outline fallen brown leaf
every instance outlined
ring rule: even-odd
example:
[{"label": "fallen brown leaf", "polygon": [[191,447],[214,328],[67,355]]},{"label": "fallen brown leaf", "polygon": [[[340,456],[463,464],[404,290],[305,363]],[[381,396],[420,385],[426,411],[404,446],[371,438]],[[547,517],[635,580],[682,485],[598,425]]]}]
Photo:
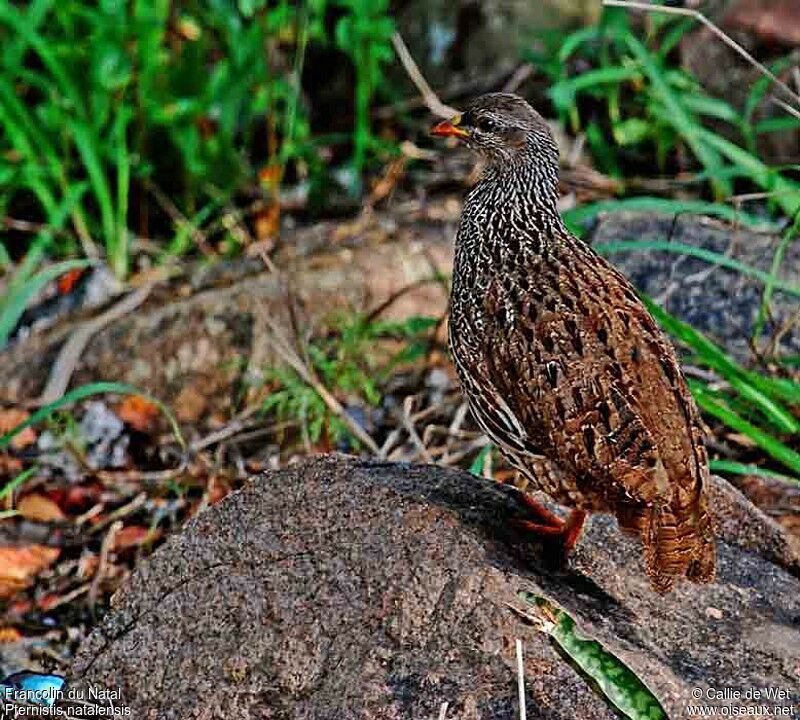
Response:
[{"label": "fallen brown leaf", "polygon": [[135,430],[146,433],[153,431],[157,425],[159,414],[158,406],[150,400],[140,395],[130,395],[125,397],[116,409],[117,416]]},{"label": "fallen brown leaf", "polygon": [[[26,410],[15,408],[8,408],[10,409],[0,410],[0,435],[5,434],[29,418],[30,414]],[[11,441],[10,446],[16,450],[21,450],[36,442],[37,436],[32,427],[28,427],[16,435]]]},{"label": "fallen brown leaf", "polygon": [[35,493],[23,496],[17,503],[17,509],[23,517],[29,520],[37,522],[57,522],[65,520],[66,516],[57,504],[51,499],[39,493]]},{"label": "fallen brown leaf", "polygon": [[24,547],[0,546],[0,598],[9,598],[30,585],[37,574],[54,563],[60,554],[60,549],[34,544]]}]

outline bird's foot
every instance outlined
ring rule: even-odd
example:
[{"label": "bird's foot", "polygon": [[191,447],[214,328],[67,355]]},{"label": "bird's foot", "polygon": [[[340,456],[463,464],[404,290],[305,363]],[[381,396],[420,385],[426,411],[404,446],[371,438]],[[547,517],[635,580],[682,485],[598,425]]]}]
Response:
[{"label": "bird's foot", "polygon": [[562,545],[566,556],[575,547],[582,531],[587,515],[586,511],[576,509],[571,511],[566,520],[552,512],[541,503],[528,494],[520,492],[514,495],[517,500],[529,512],[536,516],[536,520],[515,519],[510,522],[515,527],[536,536],[552,537],[558,539]]}]

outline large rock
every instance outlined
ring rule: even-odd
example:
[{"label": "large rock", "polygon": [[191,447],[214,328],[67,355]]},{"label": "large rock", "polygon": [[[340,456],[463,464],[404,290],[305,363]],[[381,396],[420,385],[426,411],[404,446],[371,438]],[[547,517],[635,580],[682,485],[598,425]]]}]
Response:
[{"label": "large rock", "polygon": [[448,718],[517,718],[514,639],[524,640],[528,717],[552,720],[613,720],[617,716],[540,632],[508,608],[520,605],[519,590],[544,594],[574,615],[581,629],[621,656],[658,696],[672,718],[684,718],[694,689],[798,688],[797,649],[800,645],[800,581],[758,555],[719,543],[719,582],[705,586],[683,584],[666,597],[650,591],[636,543],[619,535],[612,519],[595,515],[568,569],[554,569],[541,548],[522,544],[507,520],[519,512],[508,488],[450,469],[325,457],[261,477],[199,516],[137,569],[128,585],[115,598],[112,610],[80,650],[69,675],[75,688],[92,683],[121,690],[136,718],[181,719],[254,718],[435,718],[443,702],[449,702]]}]

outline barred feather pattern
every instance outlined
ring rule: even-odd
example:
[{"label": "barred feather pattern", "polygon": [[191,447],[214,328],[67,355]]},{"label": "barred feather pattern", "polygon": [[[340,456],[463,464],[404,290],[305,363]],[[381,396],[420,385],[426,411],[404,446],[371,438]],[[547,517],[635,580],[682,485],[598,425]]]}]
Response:
[{"label": "barred feather pattern", "polygon": [[715,549],[705,490],[710,477],[701,421],[673,349],[623,275],[565,228],[557,210],[558,150],[546,124],[520,97],[492,94],[476,100],[470,112],[512,113],[517,127],[527,120],[525,142],[505,153],[486,152],[489,162],[482,178],[466,198],[456,239],[449,331],[451,352],[472,413],[482,430],[524,476],[531,489],[542,490],[564,506],[615,514],[622,530],[639,536],[651,585],[657,592],[669,592],[678,578],[707,583],[715,577]]}]

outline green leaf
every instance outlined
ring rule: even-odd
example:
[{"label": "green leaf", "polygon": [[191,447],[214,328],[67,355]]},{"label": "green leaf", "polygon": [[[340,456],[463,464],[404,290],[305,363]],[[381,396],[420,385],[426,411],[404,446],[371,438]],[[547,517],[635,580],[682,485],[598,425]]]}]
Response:
[{"label": "green leaf", "polygon": [[[693,395],[699,406],[704,410],[718,419],[730,428],[749,437],[754,443],[770,456],[796,473],[800,476],[800,454],[793,450],[776,438],[743,418],[722,402],[715,398],[705,385],[689,378],[688,382]],[[800,486],[800,478],[796,482]]]},{"label": "green leaf", "polygon": [[589,686],[594,690],[599,689],[606,700],[629,720],[669,720],[665,710],[655,695],[637,675],[619,658],[608,650],[599,642],[581,635],[573,618],[545,597],[522,591],[519,596],[527,603],[534,606],[542,620],[542,628],[563,651],[589,681]]},{"label": "green leaf", "polygon": [[49,283],[70,270],[86,268],[93,263],[89,260],[76,259],[64,261],[47,267],[17,287],[12,285],[0,304],[0,348],[4,347],[17,322],[25,310],[31,297],[38,293]]}]

